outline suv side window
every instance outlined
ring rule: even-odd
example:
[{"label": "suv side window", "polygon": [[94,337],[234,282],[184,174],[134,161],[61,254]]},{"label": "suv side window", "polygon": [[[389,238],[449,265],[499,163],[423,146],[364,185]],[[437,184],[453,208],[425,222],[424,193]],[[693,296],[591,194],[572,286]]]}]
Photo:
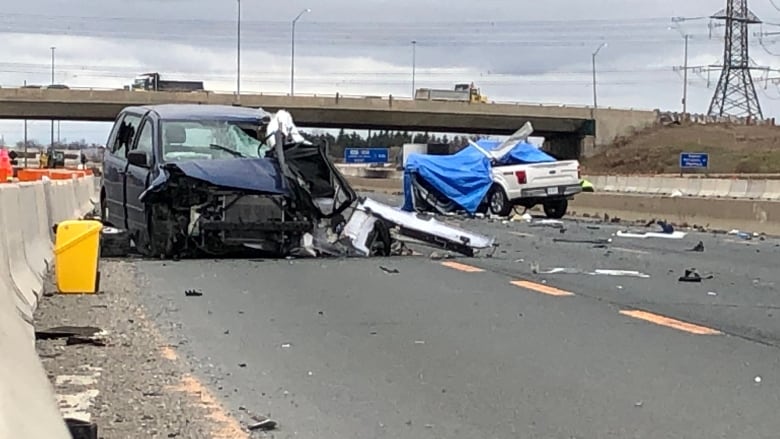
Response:
[{"label": "suv side window", "polygon": [[117,128],[115,137],[113,143],[110,147],[113,154],[120,157],[125,157],[130,145],[131,146],[141,120],[140,116],[133,114],[127,114],[122,120]]},{"label": "suv side window", "polygon": [[153,130],[152,123],[148,120],[144,122],[139,135],[138,140],[134,149],[151,152],[153,147]]}]

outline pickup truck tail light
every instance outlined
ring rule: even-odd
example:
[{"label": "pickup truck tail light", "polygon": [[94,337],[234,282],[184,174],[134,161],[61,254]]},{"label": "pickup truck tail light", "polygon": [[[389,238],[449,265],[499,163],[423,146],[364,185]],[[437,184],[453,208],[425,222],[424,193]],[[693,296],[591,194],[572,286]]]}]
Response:
[{"label": "pickup truck tail light", "polygon": [[526,172],[524,171],[516,171],[515,174],[517,181],[517,183],[522,185],[527,183],[527,179]]}]

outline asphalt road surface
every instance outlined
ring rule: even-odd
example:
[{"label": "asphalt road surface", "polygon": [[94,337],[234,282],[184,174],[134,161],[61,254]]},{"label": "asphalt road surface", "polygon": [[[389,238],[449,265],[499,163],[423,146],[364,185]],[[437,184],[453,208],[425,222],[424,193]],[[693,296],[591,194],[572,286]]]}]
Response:
[{"label": "asphalt road surface", "polygon": [[[391,437],[396,438],[770,438],[780,431],[780,352],[779,241],[774,239],[742,241],[731,236],[692,232],[682,240],[620,238],[613,235],[619,226],[565,221],[566,232],[530,224],[451,219],[461,225],[496,236],[501,245],[494,256],[435,261],[425,255],[380,259],[135,261],[142,280],[142,298],[151,316],[200,378],[233,411],[245,409],[269,415],[281,424],[274,437],[329,438]],[[696,268],[706,279],[699,283],[678,282],[685,268]],[[613,239],[605,249],[586,243],[566,243],[553,240]],[[597,270],[634,270],[647,277],[592,274]],[[203,297],[186,297],[183,291],[194,287],[204,293]],[[687,251],[702,240],[705,252]],[[398,275],[385,272],[379,266],[399,270]],[[543,274],[557,268],[564,273]]]}]

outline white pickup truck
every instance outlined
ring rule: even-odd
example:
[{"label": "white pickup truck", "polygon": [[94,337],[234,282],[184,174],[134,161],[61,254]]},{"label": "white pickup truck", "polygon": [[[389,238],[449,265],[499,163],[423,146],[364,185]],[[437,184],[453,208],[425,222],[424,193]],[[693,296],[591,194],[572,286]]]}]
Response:
[{"label": "white pickup truck", "polygon": [[516,205],[528,208],[541,204],[547,217],[558,219],[563,217],[567,211],[569,198],[583,191],[580,182],[579,162],[575,160],[560,161],[530,164],[500,165],[495,164],[516,145],[518,141],[527,139],[534,128],[528,123],[494,150],[486,151],[474,143],[469,142],[493,160],[492,173],[493,184],[486,197],[484,205],[491,214],[503,216],[508,215]]},{"label": "white pickup truck", "polygon": [[528,208],[541,204],[547,217],[559,219],[564,216],[568,206],[568,199],[582,191],[579,174],[579,162],[574,160],[544,163],[503,166],[494,166],[492,169],[493,185],[488,193],[486,202],[489,210],[494,215],[507,216],[515,206],[522,206]]}]

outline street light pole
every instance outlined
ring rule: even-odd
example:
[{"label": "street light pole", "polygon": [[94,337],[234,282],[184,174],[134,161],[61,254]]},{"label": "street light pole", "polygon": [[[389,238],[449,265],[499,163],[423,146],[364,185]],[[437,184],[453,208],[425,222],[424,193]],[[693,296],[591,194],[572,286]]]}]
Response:
[{"label": "street light pole", "polygon": [[687,99],[688,77],[688,42],[690,37],[687,33],[684,37],[685,41],[684,58],[683,77],[684,75],[683,94],[682,102],[683,108],[683,116],[687,115]]},{"label": "street light pole", "polygon": [[597,91],[596,68],[596,57],[602,48],[606,47],[608,43],[603,43],[592,53],[592,77],[593,99],[593,108],[594,110],[598,108],[597,101]]},{"label": "street light pole", "polygon": [[295,33],[296,25],[297,21],[301,18],[303,14],[311,12],[311,8],[306,8],[299,13],[292,21],[291,46],[291,64],[290,95],[294,97],[294,82],[295,60]]},{"label": "street light pole", "polygon": [[691,37],[691,35],[683,32],[679,26],[679,24],[675,24],[674,26],[670,26],[666,29],[671,30],[676,30],[684,39],[684,53],[683,76],[683,96],[681,101],[683,109],[683,115],[687,114],[687,99],[688,77],[688,50],[689,40]]},{"label": "street light pole", "polygon": [[[24,168],[26,169],[28,165],[28,156],[27,158],[28,150],[28,126],[27,119],[25,119],[24,122],[24,155],[25,153],[24,162]],[[27,80],[25,80],[24,83],[25,87],[27,84]]]},{"label": "street light pole", "polygon": [[[53,85],[55,81],[55,53],[56,47],[54,46],[50,46],[51,54],[51,84]],[[54,121],[52,118],[51,123],[51,134],[50,143],[52,151],[54,150]]]},{"label": "street light pole", "polygon": [[237,50],[236,57],[237,61],[236,72],[236,97],[240,102],[240,95],[241,73],[241,0],[237,0]]},{"label": "street light pole", "polygon": [[414,98],[415,94],[415,89],[416,89],[415,85],[416,73],[416,47],[417,41],[415,40],[411,40],[412,46],[412,50],[413,54],[412,61],[412,98]]}]

